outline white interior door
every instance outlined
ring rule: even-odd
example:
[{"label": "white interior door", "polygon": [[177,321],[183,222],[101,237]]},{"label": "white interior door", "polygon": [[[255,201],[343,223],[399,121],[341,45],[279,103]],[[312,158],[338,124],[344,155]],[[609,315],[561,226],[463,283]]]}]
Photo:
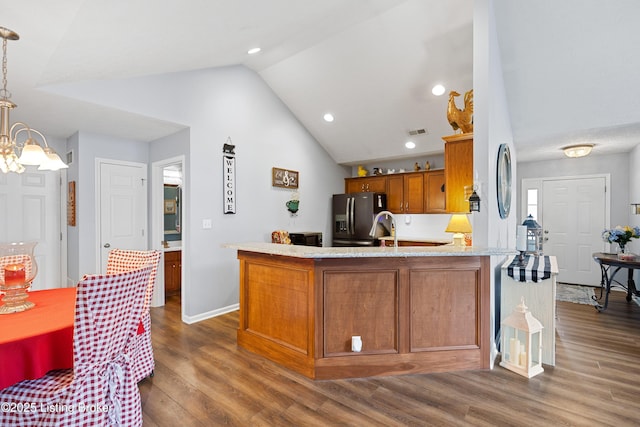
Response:
[{"label": "white interior door", "polygon": [[601,234],[606,225],[606,177],[587,177],[582,178],[543,180],[542,226],[545,240],[543,247],[544,254],[556,256],[559,268],[558,282],[591,285],[599,285],[601,277],[599,266],[592,258],[593,253],[605,250],[605,244],[601,238]]},{"label": "white interior door", "polygon": [[98,220],[100,232],[100,271],[105,272],[109,250],[117,248],[122,249],[147,250],[147,168],[145,164],[105,161],[99,161],[99,183],[100,203]]},{"label": "white interior door", "polygon": [[60,174],[49,171],[38,171],[30,166],[27,171],[21,174],[10,173],[6,174],[0,173],[0,241],[4,243],[15,242],[37,242],[35,249],[35,254],[38,272],[32,286],[33,290],[45,289],[61,287],[65,285],[60,279],[61,236],[60,231]]}]

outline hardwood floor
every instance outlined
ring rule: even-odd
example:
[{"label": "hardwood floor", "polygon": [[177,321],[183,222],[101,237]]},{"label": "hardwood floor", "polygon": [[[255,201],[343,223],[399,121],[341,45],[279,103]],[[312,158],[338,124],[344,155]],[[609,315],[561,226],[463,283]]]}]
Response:
[{"label": "hardwood floor", "polygon": [[155,376],[140,383],[143,404],[144,426],[309,426],[342,425],[365,426],[608,426],[628,426],[640,424],[640,306],[626,302],[624,293],[613,291],[607,312],[599,313],[591,306],[562,302],[557,303],[557,340],[556,367],[545,366],[545,372],[531,379],[527,379],[498,366],[491,370],[344,380],[313,381],[236,347],[237,312],[189,325],[181,323],[179,302],[171,301],[163,308],[152,308],[152,332],[156,361]]}]

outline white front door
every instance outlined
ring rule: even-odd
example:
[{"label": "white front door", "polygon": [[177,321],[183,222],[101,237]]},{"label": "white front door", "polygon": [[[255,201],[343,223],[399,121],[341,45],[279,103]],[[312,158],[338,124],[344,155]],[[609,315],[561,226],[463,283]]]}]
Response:
[{"label": "white front door", "polygon": [[147,250],[147,168],[146,164],[100,160],[99,165],[99,201],[98,220],[100,232],[100,272],[105,272],[109,250],[117,248],[122,249]]},{"label": "white front door", "polygon": [[49,171],[39,171],[35,168],[28,166],[28,170],[21,174],[11,173],[5,174],[0,172],[0,239],[1,243],[20,242],[38,242],[34,251],[38,268],[38,272],[31,289],[35,290],[64,287],[65,283],[61,282],[60,263],[61,245],[60,214],[59,210],[60,198],[60,174]]},{"label": "white front door", "polygon": [[588,285],[599,285],[601,278],[600,268],[592,257],[593,252],[605,251],[605,244],[600,236],[606,225],[606,187],[605,177],[587,177],[581,178],[543,180],[542,224],[544,241],[543,254],[556,256],[559,268],[558,282]]}]

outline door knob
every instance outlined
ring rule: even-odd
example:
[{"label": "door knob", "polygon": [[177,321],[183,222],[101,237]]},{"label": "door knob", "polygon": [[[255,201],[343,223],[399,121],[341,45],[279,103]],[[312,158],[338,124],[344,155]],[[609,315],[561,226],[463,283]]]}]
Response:
[{"label": "door knob", "polygon": [[104,243],[104,248],[109,248],[110,247],[110,243],[106,243],[105,245]]}]

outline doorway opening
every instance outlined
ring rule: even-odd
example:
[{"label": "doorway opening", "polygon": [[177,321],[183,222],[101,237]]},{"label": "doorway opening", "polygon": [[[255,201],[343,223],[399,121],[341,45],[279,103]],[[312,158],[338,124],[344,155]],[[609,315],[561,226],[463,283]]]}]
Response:
[{"label": "doorway opening", "polygon": [[162,251],[164,255],[161,266],[162,274],[158,274],[151,306],[161,306],[170,300],[180,300],[180,306],[184,308],[184,274],[183,261],[185,257],[185,202],[184,156],[167,159],[152,164],[152,221],[153,225],[152,240],[152,247]]}]

